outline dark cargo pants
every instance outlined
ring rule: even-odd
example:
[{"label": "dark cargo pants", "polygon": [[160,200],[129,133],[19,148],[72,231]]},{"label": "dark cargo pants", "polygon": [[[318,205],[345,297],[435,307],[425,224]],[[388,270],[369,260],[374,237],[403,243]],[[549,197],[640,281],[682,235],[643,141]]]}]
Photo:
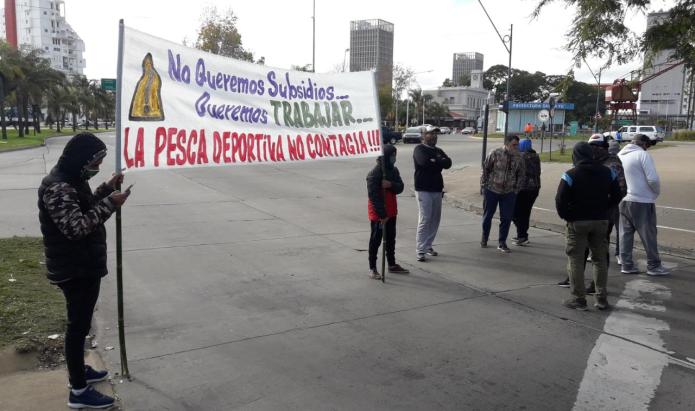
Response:
[{"label": "dark cargo pants", "polygon": [[606,297],[607,272],[608,266],[606,257],[608,250],[607,232],[608,228],[608,220],[569,221],[566,226],[566,253],[568,257],[568,264],[567,269],[570,280],[572,295],[576,298],[585,298],[584,270],[586,259],[585,252],[587,248],[591,251],[593,267],[593,277],[596,288],[596,297]]}]

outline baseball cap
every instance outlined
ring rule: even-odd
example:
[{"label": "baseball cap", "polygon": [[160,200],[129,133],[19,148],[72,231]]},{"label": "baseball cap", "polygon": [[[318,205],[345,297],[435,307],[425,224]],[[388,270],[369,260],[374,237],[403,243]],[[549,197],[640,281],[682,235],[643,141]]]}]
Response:
[{"label": "baseball cap", "polygon": [[605,137],[601,134],[596,133],[591,135],[588,141],[589,144],[593,144],[602,145],[606,142]]},{"label": "baseball cap", "polygon": [[440,129],[439,128],[434,126],[429,125],[424,127],[424,132],[427,133],[440,133]]}]

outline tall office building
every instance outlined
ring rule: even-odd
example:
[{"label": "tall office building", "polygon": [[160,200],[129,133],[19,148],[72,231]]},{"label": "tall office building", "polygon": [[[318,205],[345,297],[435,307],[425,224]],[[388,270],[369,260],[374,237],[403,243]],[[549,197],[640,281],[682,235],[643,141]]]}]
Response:
[{"label": "tall office building", "polygon": [[461,78],[463,75],[470,76],[473,70],[483,70],[483,61],[484,57],[483,54],[476,52],[467,52],[465,53],[454,53],[453,57],[452,82],[457,86],[467,86],[470,84],[461,84]]},{"label": "tall office building", "polygon": [[66,21],[65,16],[65,2],[61,0],[5,0],[5,8],[0,12],[4,18],[0,24],[0,32],[10,45],[20,48],[25,47],[42,50],[45,58],[49,60],[53,68],[70,75],[81,75],[86,64],[83,54],[85,48],[82,40]]},{"label": "tall office building", "polygon": [[[639,106],[640,114],[663,116],[687,114],[688,96],[687,72],[684,65],[679,65],[644,83],[641,87]],[[643,79],[649,76],[672,66],[679,62],[669,59],[673,50],[664,50],[654,56],[651,66],[645,65],[642,77]],[[647,28],[651,27],[669,17],[669,11],[652,13],[647,16]]]},{"label": "tall office building", "polygon": [[364,71],[374,69],[377,71],[377,85],[379,88],[386,87],[390,90],[392,86],[393,72],[393,55],[394,25],[386,21],[378,19],[372,20],[364,20],[352,21],[350,24],[350,71]]}]

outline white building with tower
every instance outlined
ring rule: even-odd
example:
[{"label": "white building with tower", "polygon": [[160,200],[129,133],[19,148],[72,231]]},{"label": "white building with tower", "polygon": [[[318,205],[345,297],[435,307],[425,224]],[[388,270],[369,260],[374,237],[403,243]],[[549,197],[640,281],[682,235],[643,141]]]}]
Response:
[{"label": "white building with tower", "polygon": [[19,48],[25,48],[40,49],[45,57],[50,61],[52,67],[69,75],[82,75],[86,64],[83,54],[85,50],[84,42],[68,23],[65,17],[65,2],[61,0],[5,0],[5,7],[2,11],[3,18],[0,24],[0,32],[9,44]]},{"label": "white building with tower", "polygon": [[487,100],[489,91],[483,88],[483,70],[477,69],[470,72],[471,81],[469,86],[445,87],[439,87],[436,89],[422,91],[423,95],[433,96],[431,101],[446,105],[447,106],[451,117],[450,123],[440,125],[450,125],[457,127],[474,126],[477,120],[482,114],[482,110]]}]

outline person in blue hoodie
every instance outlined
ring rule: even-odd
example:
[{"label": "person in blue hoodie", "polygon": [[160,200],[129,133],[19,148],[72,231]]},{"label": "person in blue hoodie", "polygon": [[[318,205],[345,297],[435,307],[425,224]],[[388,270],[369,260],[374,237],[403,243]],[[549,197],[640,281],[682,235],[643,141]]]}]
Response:
[{"label": "person in blue hoodie", "polygon": [[528,235],[528,231],[530,223],[530,217],[533,206],[538,196],[541,185],[541,169],[540,158],[536,152],[532,147],[532,142],[528,137],[519,142],[519,148],[525,172],[519,183],[519,191],[516,198],[513,220],[517,230],[517,235],[513,240],[514,244],[522,246],[529,244]]}]

